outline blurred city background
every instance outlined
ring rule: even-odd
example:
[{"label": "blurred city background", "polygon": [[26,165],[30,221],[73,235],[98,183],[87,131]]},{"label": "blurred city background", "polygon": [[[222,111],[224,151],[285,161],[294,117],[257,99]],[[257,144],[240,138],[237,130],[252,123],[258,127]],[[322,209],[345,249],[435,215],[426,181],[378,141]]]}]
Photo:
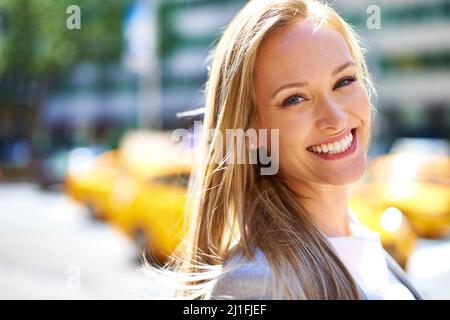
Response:
[{"label": "blurred city background", "polygon": [[[207,56],[223,29],[246,2],[242,0],[119,0],[107,2],[98,0],[0,0],[0,299],[133,299],[162,298],[168,295],[165,285],[145,276],[139,269],[142,252],[157,265],[176,246],[181,229],[178,223],[190,167],[171,164],[169,155],[171,148],[170,133],[177,128],[189,128],[202,117],[194,111],[203,108],[203,91],[207,73]],[[332,4],[358,31],[368,49],[367,58],[378,91],[369,166],[366,176],[352,188],[351,208],[367,226],[381,233],[384,246],[404,268],[427,299],[450,299],[450,0],[339,1]]]}]

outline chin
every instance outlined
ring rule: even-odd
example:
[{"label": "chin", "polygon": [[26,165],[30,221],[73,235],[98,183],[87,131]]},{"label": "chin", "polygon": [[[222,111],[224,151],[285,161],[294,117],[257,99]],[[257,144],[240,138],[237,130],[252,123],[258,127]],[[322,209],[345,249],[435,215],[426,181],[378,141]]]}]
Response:
[{"label": "chin", "polygon": [[348,170],[344,172],[340,173],[336,173],[332,175],[329,174],[325,176],[320,177],[324,184],[337,185],[344,185],[352,183],[360,179],[364,175],[366,168],[366,162],[361,160],[361,163],[353,166]]},{"label": "chin", "polygon": [[363,172],[360,174],[351,176],[341,177],[335,177],[327,179],[328,180],[326,184],[334,185],[338,186],[339,185],[345,185],[350,184],[357,181],[363,176],[364,172]]}]

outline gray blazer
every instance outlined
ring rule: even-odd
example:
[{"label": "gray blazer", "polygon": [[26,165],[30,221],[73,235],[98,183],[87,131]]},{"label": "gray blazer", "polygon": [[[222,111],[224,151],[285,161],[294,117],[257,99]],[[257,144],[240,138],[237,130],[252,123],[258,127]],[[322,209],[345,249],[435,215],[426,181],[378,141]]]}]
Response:
[{"label": "gray blazer", "polygon": [[[269,300],[273,299],[274,295],[271,284],[272,279],[270,267],[262,251],[258,248],[255,255],[255,260],[249,261],[239,253],[235,255],[225,263],[225,266],[236,265],[240,266],[220,276],[213,287],[208,298],[213,299],[259,300]],[[404,272],[400,267],[386,251],[385,253],[386,259],[389,270],[393,273],[402,284],[406,286],[417,300],[423,300],[422,295],[418,292],[407,278]],[[363,291],[358,285],[362,299],[369,299]]]}]

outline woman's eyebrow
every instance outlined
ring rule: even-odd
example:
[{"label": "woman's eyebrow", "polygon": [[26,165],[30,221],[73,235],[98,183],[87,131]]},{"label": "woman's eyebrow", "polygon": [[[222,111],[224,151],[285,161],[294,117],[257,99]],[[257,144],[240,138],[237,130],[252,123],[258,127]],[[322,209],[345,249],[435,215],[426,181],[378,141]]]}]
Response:
[{"label": "woman's eyebrow", "polygon": [[[306,86],[308,85],[308,82],[294,82],[296,83],[291,83],[283,85],[276,90],[273,94],[271,99],[274,99],[279,92],[286,89],[295,87],[296,88]],[[335,69],[332,73],[332,77],[350,66],[355,66],[355,63],[352,61],[348,61]]]},{"label": "woman's eyebrow", "polygon": [[276,97],[276,96],[279,92],[288,88],[295,87],[300,87],[307,86],[308,84],[308,82],[295,82],[297,83],[292,83],[283,85],[280,87],[273,93],[272,98],[272,99]]},{"label": "woman's eyebrow", "polygon": [[334,70],[332,74],[333,76],[337,74],[345,69],[350,66],[355,66],[355,63],[353,61],[349,61],[345,63],[340,66]]}]

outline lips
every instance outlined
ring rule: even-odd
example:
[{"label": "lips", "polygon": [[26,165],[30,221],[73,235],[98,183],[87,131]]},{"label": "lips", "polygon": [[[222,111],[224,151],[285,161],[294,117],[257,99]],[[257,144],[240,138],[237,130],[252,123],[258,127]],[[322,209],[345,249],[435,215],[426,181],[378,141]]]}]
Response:
[{"label": "lips", "polygon": [[358,147],[358,140],[357,129],[355,128],[342,140],[335,141],[326,145],[317,146],[315,145],[306,149],[311,153],[319,158],[326,160],[336,160],[340,159],[345,158],[355,153]]},{"label": "lips", "polygon": [[312,148],[314,146],[320,146],[323,144],[333,143],[341,140],[351,132],[351,131],[357,129],[355,128],[349,128],[338,135],[332,136],[334,137],[329,137],[319,142],[308,147],[308,148]]}]

